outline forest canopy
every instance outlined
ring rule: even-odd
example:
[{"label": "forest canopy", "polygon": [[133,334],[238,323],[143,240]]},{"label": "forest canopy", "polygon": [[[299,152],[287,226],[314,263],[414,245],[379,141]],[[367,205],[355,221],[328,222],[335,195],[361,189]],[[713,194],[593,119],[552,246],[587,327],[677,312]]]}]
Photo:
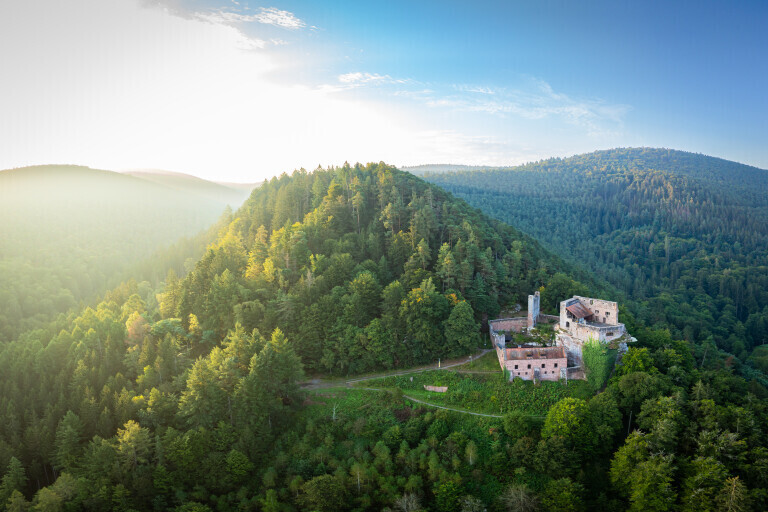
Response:
[{"label": "forest canopy", "polygon": [[509,223],[533,237],[565,259],[581,265],[622,292],[636,318],[647,325],[670,329],[676,337],[699,343],[712,343],[749,365],[752,351],[768,341],[768,171],[708,156],[664,149],[642,148],[602,151],[563,159],[555,158],[508,169],[484,170],[430,175],[426,177],[492,216]]},{"label": "forest canopy", "polygon": [[[503,307],[518,303],[534,289],[542,289],[542,306],[552,309],[561,295],[604,293],[604,288],[511,227],[490,219],[442,190],[382,163],[285,174],[254,191],[242,208],[220,222],[213,242],[186,275],[170,269],[162,286],[129,280],[106,293],[100,303],[55,319],[0,346],[0,510],[65,510],[290,511],[437,510],[450,512],[540,510],[764,510],[768,504],[767,390],[758,379],[740,376],[729,357],[705,344],[693,344],[665,330],[632,325],[637,340],[611,373],[612,353],[597,347],[590,367],[604,369],[588,384],[508,382],[501,372],[479,376],[453,369],[380,379],[381,389],[340,385],[313,390],[302,386],[310,376],[348,375],[371,370],[398,369],[476,350],[481,324]],[[428,383],[452,386],[446,397],[463,408],[484,401],[484,410],[504,414],[469,414],[438,409],[407,398]]]}]

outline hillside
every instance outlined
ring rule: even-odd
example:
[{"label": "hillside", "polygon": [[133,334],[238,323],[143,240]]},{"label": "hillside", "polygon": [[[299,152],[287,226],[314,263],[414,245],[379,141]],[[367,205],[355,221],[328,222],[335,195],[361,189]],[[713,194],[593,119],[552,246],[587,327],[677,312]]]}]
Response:
[{"label": "hillside", "polygon": [[[438,328],[465,298],[472,307],[471,317],[480,322],[498,314],[502,306],[523,301],[531,291],[547,283],[557,271],[565,271],[578,278],[576,271],[509,226],[494,222],[441,191],[412,176],[383,165],[296,173],[273,179],[255,191],[237,214],[237,220],[173,293],[173,302],[166,307],[186,325],[193,314],[208,344],[221,339],[236,321],[249,331],[255,327],[269,331],[277,327],[299,341],[301,357],[307,369],[342,375],[375,369],[407,366],[467,352],[469,339],[453,338]],[[402,315],[402,300],[413,301],[412,310]]]},{"label": "hillside", "polygon": [[712,157],[672,150],[643,148],[603,151],[562,159],[553,159],[509,169],[435,175],[427,177],[485,212],[520,228],[569,261],[578,263],[625,292],[633,301],[636,315],[646,324],[672,328],[673,333],[692,341],[714,340],[720,347],[746,361],[752,348],[768,342],[768,217],[768,171]]},{"label": "hillside", "polygon": [[[342,511],[397,509],[460,512],[484,510],[554,510],[765,510],[767,388],[732,373],[729,360],[713,350],[708,354],[663,332],[634,326],[639,343],[631,348],[600,394],[587,382],[509,382],[501,372],[464,373],[462,368],[401,375],[401,368],[474,352],[482,342],[478,322],[543,285],[542,303],[552,304],[575,291],[601,293],[592,282],[575,283],[576,271],[515,229],[492,220],[442,190],[382,163],[283,175],[264,184],[218,231],[218,236],[183,280],[170,273],[161,288],[127,281],[105,295],[103,302],[0,345],[0,505],[12,510],[229,510]],[[327,376],[388,371],[388,376],[359,383],[327,380],[315,391],[301,386],[306,371]],[[446,394],[427,392],[425,385],[448,386]],[[594,347],[594,356],[607,360],[601,347]]]},{"label": "hillside", "polygon": [[[100,509],[120,492],[117,486],[128,489],[127,501],[133,509],[165,508],[193,498],[182,496],[203,485],[210,492],[227,492],[245,484],[245,473],[261,473],[273,463],[272,448],[283,433],[305,428],[308,417],[297,418],[303,398],[296,384],[305,371],[339,375],[405,367],[473,353],[478,347],[480,322],[552,279],[556,272],[573,270],[515,229],[487,218],[463,202],[413,176],[382,164],[284,174],[261,186],[220,230],[218,237],[183,280],[170,273],[163,288],[154,291],[146,284],[126,283],[107,293],[102,302],[0,345],[0,407],[7,421],[0,423],[0,473],[16,460],[30,482],[52,485],[57,470],[74,479],[98,480],[108,494],[100,497],[87,484],[79,494]],[[84,169],[41,169],[42,173],[72,172],[71,180],[93,184],[95,175],[105,187],[118,182],[123,196],[132,187],[147,194],[161,193],[134,178]],[[91,457],[91,450],[121,450],[136,440],[141,459],[108,469]],[[157,455],[167,446],[169,484],[176,490],[167,497],[150,476],[153,471],[142,462]],[[181,455],[179,442],[215,455],[207,462]],[[0,486],[0,503],[8,499],[12,489],[28,491],[26,485]],[[116,201],[115,193],[99,190],[100,200]],[[225,477],[233,463],[240,464],[239,476]],[[40,443],[20,433],[33,431],[46,440]],[[197,436],[225,436],[209,445]],[[80,210],[78,221],[87,222],[88,214]],[[378,411],[391,416],[380,402]]]},{"label": "hillside", "polygon": [[224,203],[234,209],[238,208],[245,200],[256,185],[238,184],[227,184],[212,182],[187,174],[158,170],[132,170],[121,173],[162,185],[190,196],[197,196],[202,200]]},{"label": "hillside", "polygon": [[[125,278],[124,272],[131,266],[181,238],[196,234],[209,227],[225,210],[227,201],[213,194],[205,195],[180,186],[171,186],[113,172],[74,166],[40,166],[0,171],[0,340],[10,340],[23,330],[44,325],[54,314],[66,311],[82,300],[89,300]],[[218,190],[221,186],[208,183],[207,188]],[[195,183],[196,190],[204,190],[204,184]],[[233,191],[228,200],[240,192]]]}]

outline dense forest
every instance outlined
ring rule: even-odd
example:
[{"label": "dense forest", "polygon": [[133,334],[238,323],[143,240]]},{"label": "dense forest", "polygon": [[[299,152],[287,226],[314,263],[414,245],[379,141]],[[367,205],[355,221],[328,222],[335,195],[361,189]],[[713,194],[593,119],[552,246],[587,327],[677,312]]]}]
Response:
[{"label": "dense forest", "polygon": [[222,339],[230,327],[237,322],[249,332],[254,328],[269,332],[278,327],[294,340],[307,370],[342,375],[375,369],[403,367],[466,353],[476,346],[476,340],[460,330],[476,331],[475,324],[498,314],[502,305],[520,301],[557,271],[571,269],[509,226],[490,220],[440,190],[384,165],[365,168],[347,166],[331,171],[299,172],[272,180],[254,193],[225,233],[183,281],[170,284],[160,308],[181,319],[184,329],[193,321],[199,326],[203,350]]},{"label": "dense forest", "polygon": [[[692,344],[664,330],[644,328],[623,312],[638,340],[606,382],[568,387],[563,383],[506,383],[500,371],[484,379],[442,371],[456,388],[451,397],[469,404],[485,399],[495,407],[506,390],[513,391],[501,414],[481,416],[444,411],[412,402],[394,385],[311,389],[300,386],[310,374],[343,375],[410,366],[474,352],[481,343],[480,324],[542,286],[544,305],[574,293],[603,293],[606,289],[516,230],[488,217],[433,185],[381,163],[285,174],[266,183],[238,210],[219,224],[216,238],[186,275],[170,270],[162,286],[129,280],[105,294],[100,304],[59,318],[0,346],[0,507],[7,510],[354,511],[387,509],[401,511],[764,510],[768,505],[767,389],[735,373],[732,360],[705,344]],[[546,395],[558,397],[547,410],[520,397]]]},{"label": "dense forest", "polygon": [[760,348],[754,355],[752,350],[768,342],[768,171],[716,158],[678,151],[645,148],[602,151],[563,159],[557,158],[508,169],[432,175],[427,178],[484,211],[526,232],[569,261],[576,262],[624,292],[638,320],[648,325],[670,329],[674,336],[697,342],[712,342],[744,362],[768,371]]},{"label": "dense forest", "polygon": [[[76,166],[39,166],[0,171],[0,340],[10,340],[25,330],[41,327],[55,315],[76,308],[83,301],[89,302],[129,277],[150,278],[144,259],[166,260],[174,253],[188,257],[199,256],[200,234],[209,228],[229,205],[236,207],[247,197],[247,193],[189,176],[174,174],[139,173],[142,178]],[[175,249],[168,248],[183,237],[195,237]],[[183,267],[184,259],[174,265]]]}]

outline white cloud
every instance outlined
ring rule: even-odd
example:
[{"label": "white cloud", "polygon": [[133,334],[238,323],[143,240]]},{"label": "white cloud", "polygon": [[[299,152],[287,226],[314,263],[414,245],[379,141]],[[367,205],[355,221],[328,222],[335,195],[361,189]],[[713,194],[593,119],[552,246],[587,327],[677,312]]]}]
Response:
[{"label": "white cloud", "polygon": [[397,79],[393,78],[389,75],[382,75],[374,73],[360,72],[352,72],[340,75],[339,75],[338,80],[343,84],[358,86],[364,85],[387,84],[406,84],[411,82],[411,80],[405,79]]},{"label": "white cloud", "polygon": [[351,73],[343,74],[338,77],[339,81],[348,84],[363,84],[373,82],[389,81],[392,78],[387,75],[383,75],[359,72],[353,72]]},{"label": "white cloud", "polygon": [[272,7],[268,8],[261,8],[257,14],[245,14],[221,10],[217,10],[209,12],[197,12],[189,13],[175,9],[174,13],[183,17],[198,19],[209,23],[232,27],[237,29],[240,39],[238,47],[247,50],[263,49],[270,45],[277,46],[288,44],[284,39],[277,38],[263,39],[246,34],[242,29],[242,24],[255,23],[266,24],[292,30],[300,29],[307,25],[304,21],[296,17],[293,13]]},{"label": "white cloud", "polygon": [[221,10],[217,10],[212,12],[203,12],[195,13],[196,17],[213,23],[228,24],[235,24],[256,22],[294,30],[302,28],[306,26],[305,22],[297,17],[291,12],[278,9],[274,7],[260,8],[259,12],[255,14],[245,14]]},{"label": "white cloud", "polygon": [[491,95],[496,94],[495,90],[489,87],[478,86],[474,85],[457,84],[453,86],[456,90],[463,92]]},{"label": "white cloud", "polygon": [[539,79],[532,79],[532,87],[512,89],[459,85],[452,86],[462,94],[434,95],[426,99],[426,104],[431,107],[452,109],[457,111],[476,112],[505,116],[510,115],[533,121],[556,117],[570,124],[584,128],[590,136],[603,136],[622,126],[624,116],[631,108],[626,105],[612,105],[598,99],[575,99],[563,93],[556,92],[547,82]]},{"label": "white cloud", "polygon": [[260,13],[256,14],[254,17],[255,21],[266,24],[269,24],[285,28],[294,29],[304,28],[307,24],[302,20],[296,17],[293,13],[275,8],[276,7],[270,7],[268,8],[262,8]]},{"label": "white cloud", "polygon": [[[253,181],[302,166],[306,168],[350,161],[385,161],[406,164],[441,162],[502,165],[554,155],[551,149],[536,145],[550,133],[527,135],[533,124],[519,121],[553,118],[557,127],[567,125],[594,133],[620,125],[627,108],[595,100],[572,99],[541,82],[516,90],[475,85],[452,88],[379,73],[358,71],[337,75],[331,85],[297,84],[287,77],[292,66],[301,67],[303,78],[313,72],[293,55],[284,63],[273,45],[284,43],[279,39],[246,37],[242,24],[264,22],[234,13],[213,13],[206,17],[178,10],[173,0],[154,1],[140,0],[28,0],[0,3],[0,113],[0,168],[47,163],[74,163],[109,169],[132,168],[163,168],[231,181]],[[264,20],[299,27],[288,15],[271,13]],[[368,87],[377,94],[361,94]]]},{"label": "white cloud", "polygon": [[278,84],[270,78],[283,64],[269,52],[243,52],[244,38],[235,27],[177,15],[156,6],[144,8],[138,1],[112,0],[30,0],[23,2],[0,2],[0,57],[3,78],[0,97],[0,168],[47,163],[74,163],[103,168],[163,168],[234,181],[251,181],[303,166],[308,167],[352,161],[396,161],[402,150],[411,154],[412,131],[405,119],[369,102],[332,95],[309,86]]}]

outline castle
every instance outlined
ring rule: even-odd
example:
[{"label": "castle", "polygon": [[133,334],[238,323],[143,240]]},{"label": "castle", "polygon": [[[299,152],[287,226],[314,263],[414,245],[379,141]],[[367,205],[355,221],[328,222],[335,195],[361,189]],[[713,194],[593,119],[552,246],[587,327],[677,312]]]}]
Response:
[{"label": "castle", "polygon": [[592,340],[609,343],[628,338],[625,325],[618,322],[618,306],[616,302],[578,296],[574,296],[560,303],[560,317],[559,322],[555,329],[557,345],[566,348],[570,365],[576,366],[581,364],[582,356],[582,348],[585,342]]},{"label": "castle", "polygon": [[[490,335],[502,368],[509,372],[510,379],[517,378],[528,380],[557,380],[561,378],[569,378],[568,370],[580,369],[582,361],[582,347],[589,339],[617,345],[620,350],[626,350],[626,341],[634,340],[628,334],[624,325],[618,322],[618,304],[612,301],[578,296],[560,302],[560,313],[558,317],[540,314],[540,295],[538,291],[528,297],[528,309],[526,317],[498,319],[489,322]],[[509,332],[520,333],[527,332],[536,327],[538,323],[545,320],[554,321],[555,346],[551,347],[532,346],[527,344],[521,347],[507,347]]]}]

